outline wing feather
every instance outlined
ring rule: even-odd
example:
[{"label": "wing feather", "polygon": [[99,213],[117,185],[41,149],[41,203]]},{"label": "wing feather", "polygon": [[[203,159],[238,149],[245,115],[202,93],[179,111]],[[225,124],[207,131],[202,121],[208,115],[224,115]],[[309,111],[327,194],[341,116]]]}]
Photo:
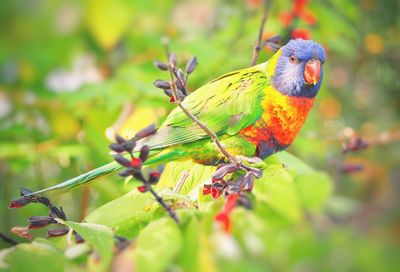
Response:
[{"label": "wing feather", "polygon": [[[265,89],[269,84],[269,80],[266,75],[257,65],[249,68],[229,73],[222,76],[214,80],[200,88],[188,96],[183,102],[183,106],[187,108],[191,113],[197,117],[218,135],[223,134],[235,135],[242,129],[256,122],[262,115],[262,108],[261,104]],[[153,149],[163,148],[168,146],[192,142],[209,136],[200,128],[177,106],[168,116],[159,129],[156,134],[146,139],[144,144],[148,145]]]}]

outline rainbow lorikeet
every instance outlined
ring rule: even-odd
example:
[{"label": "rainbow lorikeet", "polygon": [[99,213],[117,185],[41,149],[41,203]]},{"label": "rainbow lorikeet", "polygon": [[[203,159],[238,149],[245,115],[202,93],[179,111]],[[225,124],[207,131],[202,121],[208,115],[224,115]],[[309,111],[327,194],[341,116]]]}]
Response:
[{"label": "rainbow lorikeet", "polygon": [[[249,157],[256,156],[263,159],[274,153],[284,150],[291,144],[302,127],[313,104],[321,85],[323,72],[322,67],[325,60],[325,52],[322,46],[310,40],[295,39],[290,41],[276,52],[267,62],[248,68],[228,73],[215,79],[188,95],[182,103],[191,113],[197,117],[219,136],[220,141],[232,155]],[[190,159],[202,164],[217,164],[225,159],[208,135],[184,113],[178,106],[167,117],[155,134],[141,140],[137,144],[137,151],[146,144],[152,151],[146,165],[163,163],[173,160]],[[114,172],[123,168],[119,164],[113,162],[74,178],[36,193],[57,189],[70,189]]]}]

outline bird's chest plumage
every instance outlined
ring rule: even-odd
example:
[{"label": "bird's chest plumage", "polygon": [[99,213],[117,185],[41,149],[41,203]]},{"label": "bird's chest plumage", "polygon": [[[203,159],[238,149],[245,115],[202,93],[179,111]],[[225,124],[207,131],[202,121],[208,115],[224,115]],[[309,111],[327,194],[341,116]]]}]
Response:
[{"label": "bird's chest plumage", "polygon": [[265,92],[265,96],[262,103],[263,111],[262,118],[253,125],[246,128],[241,131],[241,135],[243,136],[260,148],[267,149],[266,153],[273,153],[283,149],[290,145],[302,127],[306,119],[308,113],[314,102],[314,98],[286,96],[277,91],[272,86],[268,86]]}]

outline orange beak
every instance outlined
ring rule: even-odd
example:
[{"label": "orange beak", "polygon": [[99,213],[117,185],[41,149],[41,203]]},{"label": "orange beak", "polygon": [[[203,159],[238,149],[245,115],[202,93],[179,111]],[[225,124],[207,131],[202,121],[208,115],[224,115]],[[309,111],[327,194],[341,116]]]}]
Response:
[{"label": "orange beak", "polygon": [[321,63],[320,61],[315,59],[311,59],[306,63],[304,73],[304,79],[306,83],[306,84],[311,85],[311,84],[316,85],[318,82],[320,78],[320,69]]}]

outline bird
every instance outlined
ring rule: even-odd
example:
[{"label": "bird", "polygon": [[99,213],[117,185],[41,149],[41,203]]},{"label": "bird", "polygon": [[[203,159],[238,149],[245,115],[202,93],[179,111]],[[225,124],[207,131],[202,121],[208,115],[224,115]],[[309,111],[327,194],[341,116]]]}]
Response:
[{"label": "bird", "polygon": [[[325,49],[319,44],[311,40],[293,39],[283,46],[267,61],[251,67],[227,73],[209,82],[191,93],[182,101],[182,105],[216,134],[224,147],[231,155],[241,157],[257,157],[263,160],[272,154],[284,150],[290,146],[305,123],[308,114],[313,105],[322,83],[323,75],[323,67],[326,57]],[[226,157],[221,153],[208,134],[189,118],[180,107],[176,107],[169,114],[154,135],[149,136],[137,142],[136,147],[137,153],[145,144],[150,150],[150,155],[144,164],[153,165],[176,160],[186,160],[191,159],[195,162],[205,165],[215,165],[226,161]],[[54,190],[69,190],[120,170],[123,167],[114,161],[103,166],[56,185],[33,193],[36,194]]]}]

